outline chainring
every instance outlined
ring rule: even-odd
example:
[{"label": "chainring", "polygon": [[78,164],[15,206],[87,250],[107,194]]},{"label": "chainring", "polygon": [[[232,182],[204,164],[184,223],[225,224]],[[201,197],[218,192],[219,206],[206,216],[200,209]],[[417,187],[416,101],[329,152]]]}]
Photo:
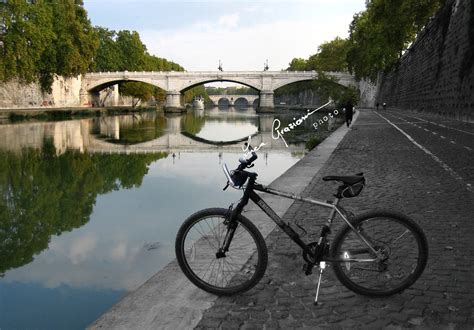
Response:
[{"label": "chainring", "polygon": [[[307,263],[314,264],[318,261],[314,260],[312,260],[314,259],[310,256],[308,254],[304,249],[303,252],[303,258]],[[318,243],[316,242],[311,242],[313,243],[309,243],[308,246],[314,254],[318,245]]]}]

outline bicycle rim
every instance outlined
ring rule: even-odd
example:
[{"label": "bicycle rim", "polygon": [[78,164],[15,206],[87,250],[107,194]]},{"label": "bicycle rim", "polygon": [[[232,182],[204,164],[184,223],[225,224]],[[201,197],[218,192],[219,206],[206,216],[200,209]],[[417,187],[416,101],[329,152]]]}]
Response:
[{"label": "bicycle rim", "polygon": [[[419,228],[411,221],[390,214],[363,218],[353,224],[363,239],[356,233],[347,227],[335,240],[333,255],[336,259],[348,261],[340,261],[336,263],[334,269],[338,277],[345,286],[354,291],[361,294],[379,296],[390,295],[402,291],[416,281],[423,271],[427,257],[427,245],[424,236]],[[364,238],[379,252],[379,256],[364,243]],[[378,261],[369,261],[374,259]]]},{"label": "bicycle rim", "polygon": [[258,250],[257,239],[250,228],[239,222],[233,237],[229,250],[225,253],[225,257],[217,258],[216,254],[218,250],[222,245],[227,232],[227,225],[224,224],[225,215],[209,215],[204,217],[197,219],[189,225],[184,235],[182,243],[183,258],[187,269],[200,287],[210,292],[222,294],[242,291],[248,287],[251,282],[255,281],[258,276],[257,271],[259,263],[259,254],[254,252]]}]

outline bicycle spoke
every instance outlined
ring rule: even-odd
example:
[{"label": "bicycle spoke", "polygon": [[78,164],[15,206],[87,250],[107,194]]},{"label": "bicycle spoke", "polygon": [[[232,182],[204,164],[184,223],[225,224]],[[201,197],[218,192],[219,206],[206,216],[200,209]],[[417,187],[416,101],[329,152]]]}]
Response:
[{"label": "bicycle spoke", "polygon": [[[210,245],[217,251],[219,249],[213,244],[212,244],[207,235],[208,234],[202,233],[196,228],[195,227],[196,231],[197,231],[202,235],[201,237],[205,239],[209,244]],[[205,232],[200,223],[198,223],[198,224],[203,231]]]},{"label": "bicycle spoke", "polygon": [[409,233],[409,230],[407,230],[397,238],[392,241],[389,245],[390,245],[398,241],[399,240],[408,233]]},{"label": "bicycle spoke", "polygon": [[248,263],[253,253],[258,250],[255,239],[246,227],[238,223],[233,235],[229,248],[230,249],[217,259],[216,253],[222,246],[228,233],[228,226],[224,224],[225,220],[225,216],[212,216],[200,219],[193,224],[188,231],[184,240],[191,243],[191,248],[187,248],[185,256],[188,267],[195,275],[199,279],[210,286],[218,288],[231,288],[239,286],[249,282],[253,277],[257,268]]},{"label": "bicycle spoke", "polygon": [[[343,283],[347,283],[348,287],[373,292],[390,292],[406,286],[419,263],[420,255],[418,248],[418,239],[410,228],[400,219],[379,217],[369,219],[359,222],[356,226],[359,234],[347,229],[343,237],[338,237],[339,258],[352,260],[348,261],[340,260],[336,273]],[[377,254],[373,255],[372,251],[368,251],[366,244],[358,235],[360,235],[375,248]],[[374,262],[370,262],[370,258],[374,258]]]}]

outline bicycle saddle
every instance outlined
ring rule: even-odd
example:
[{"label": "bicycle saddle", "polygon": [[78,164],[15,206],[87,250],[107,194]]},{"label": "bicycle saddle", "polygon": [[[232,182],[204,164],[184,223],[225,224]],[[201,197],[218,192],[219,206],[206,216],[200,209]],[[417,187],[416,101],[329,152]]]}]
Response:
[{"label": "bicycle saddle", "polygon": [[324,181],[340,181],[344,183],[345,184],[352,185],[360,182],[364,180],[364,178],[363,173],[357,173],[356,175],[348,176],[326,176],[321,179]]}]

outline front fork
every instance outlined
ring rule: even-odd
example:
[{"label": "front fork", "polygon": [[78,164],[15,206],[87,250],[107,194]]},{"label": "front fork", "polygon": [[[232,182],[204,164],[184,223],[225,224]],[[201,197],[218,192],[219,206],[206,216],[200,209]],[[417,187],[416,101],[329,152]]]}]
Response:
[{"label": "front fork", "polygon": [[237,227],[238,225],[237,221],[230,221],[227,225],[227,232],[221,247],[220,246],[218,250],[216,253],[216,258],[222,258],[226,256],[225,253],[229,251],[229,248],[234,235]]},{"label": "front fork", "polygon": [[[244,207],[248,204],[249,198],[249,194],[246,189],[243,197],[237,205],[235,209],[233,209],[233,204],[230,205],[227,214],[224,224],[227,226],[227,230],[226,235],[221,245],[216,253],[216,256],[218,259],[226,256],[225,253],[229,251],[229,248],[233,238],[236,230],[238,226],[238,222],[236,220],[242,211]],[[252,185],[254,180],[250,180],[253,181],[248,183]]]},{"label": "front fork", "polygon": [[235,208],[233,210],[233,204],[230,205],[228,211],[226,219],[224,223],[227,227],[227,232],[221,247],[220,246],[216,254],[216,258],[222,258],[226,256],[225,253],[229,251],[230,244],[234,236],[236,230],[238,226],[238,222],[236,220],[243,210],[243,209],[248,203],[250,198],[250,194],[253,190],[255,182],[255,177],[249,177],[248,182],[246,187],[242,198]]}]

